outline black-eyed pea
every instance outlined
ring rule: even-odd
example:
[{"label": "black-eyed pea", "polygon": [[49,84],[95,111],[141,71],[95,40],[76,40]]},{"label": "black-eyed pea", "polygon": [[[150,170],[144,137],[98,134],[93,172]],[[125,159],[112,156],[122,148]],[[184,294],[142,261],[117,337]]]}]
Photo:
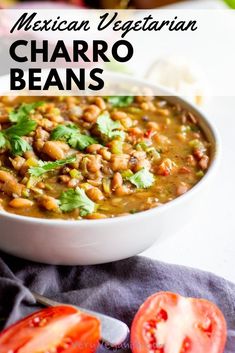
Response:
[{"label": "black-eyed pea", "polygon": [[183,195],[185,193],[189,190],[189,186],[183,182],[181,182],[177,187],[177,188],[176,192],[177,196]]},{"label": "black-eyed pea", "polygon": [[28,150],[30,151],[26,151],[24,154],[24,158],[28,160],[28,159],[32,158],[36,159],[37,158],[33,150]]},{"label": "black-eyed pea", "polygon": [[130,189],[125,185],[123,185],[115,189],[115,195],[118,196],[124,196],[129,194],[130,193]]},{"label": "black-eyed pea", "polygon": [[53,130],[53,129],[55,126],[54,122],[50,121],[49,119],[43,118],[39,123],[39,125],[45,129],[46,131],[50,131]]},{"label": "black-eyed pea", "polygon": [[108,161],[110,160],[112,155],[110,151],[109,152],[107,148],[102,148],[99,150],[99,154],[102,156],[104,160]]},{"label": "black-eyed pea", "polygon": [[207,155],[203,155],[203,156],[199,162],[199,165],[202,170],[206,170],[208,168],[209,162],[209,157]]},{"label": "black-eyed pea", "polygon": [[140,105],[141,109],[146,110],[150,109],[149,108],[149,106],[147,102],[142,102]]},{"label": "black-eyed pea", "polygon": [[94,214],[87,215],[86,218],[91,220],[100,219],[104,219],[108,217],[104,214],[98,213],[92,213]]},{"label": "black-eyed pea", "polygon": [[64,151],[63,150],[59,141],[48,141],[43,145],[42,152],[48,155],[51,159],[55,160],[64,159],[65,157]]},{"label": "black-eyed pea", "polygon": [[128,117],[128,116],[126,112],[119,111],[115,111],[117,112],[113,112],[111,116],[113,120],[119,120],[119,121]]},{"label": "black-eyed pea", "polygon": [[58,146],[65,152],[68,152],[70,149],[69,145],[66,143],[62,141],[56,141]]},{"label": "black-eyed pea", "polygon": [[151,165],[150,161],[146,159],[141,159],[143,160],[137,160],[136,164],[135,164],[132,169],[135,173],[136,172],[144,168],[148,169],[149,170],[151,166]]},{"label": "black-eyed pea", "polygon": [[156,122],[151,121],[147,123],[146,126],[147,129],[155,131],[159,131],[160,129],[160,127],[158,123]]},{"label": "black-eyed pea", "polygon": [[23,191],[25,188],[25,186],[24,185],[19,183],[15,180],[13,179],[14,180],[9,180],[5,182],[0,182],[0,187],[1,191],[5,192],[6,194],[10,196],[13,195],[21,196]]},{"label": "black-eyed pea", "polygon": [[32,207],[34,203],[33,202],[33,201],[27,199],[21,198],[16,198],[14,199],[9,202],[9,206],[13,208],[19,209],[23,208],[27,208]]},{"label": "black-eyed pea", "polygon": [[122,175],[118,172],[116,172],[113,177],[112,182],[112,189],[114,190],[122,186],[123,184],[123,180]]},{"label": "black-eyed pea", "polygon": [[197,162],[193,155],[189,155],[186,157],[186,161],[187,165],[192,166],[196,166]]},{"label": "black-eyed pea", "polygon": [[34,144],[35,149],[39,152],[42,150],[45,143],[43,140],[39,139],[35,141]]},{"label": "black-eyed pea", "polygon": [[60,114],[55,114],[51,113],[47,115],[47,118],[53,122],[57,123],[61,123],[65,120],[64,119]]},{"label": "black-eyed pea", "polygon": [[128,129],[128,132],[133,136],[139,137],[143,136],[143,130],[141,128],[137,127],[132,127]]},{"label": "black-eyed pea", "polygon": [[89,159],[87,164],[87,168],[91,173],[95,173],[99,171],[101,167],[101,156],[99,155],[92,155],[88,157],[90,158]]},{"label": "black-eyed pea", "polygon": [[71,179],[69,175],[60,175],[58,178],[59,181],[63,183],[67,184],[70,180]]},{"label": "black-eyed pea", "polygon": [[25,162],[25,158],[24,158],[20,156],[17,156],[13,159],[10,158],[12,165],[15,170],[20,170],[23,165]]},{"label": "black-eyed pea", "polygon": [[49,211],[57,211],[59,210],[58,201],[54,198],[50,196],[44,195],[38,199],[38,201],[40,206]]},{"label": "black-eyed pea", "polygon": [[122,155],[112,155],[111,160],[111,167],[113,171],[120,171],[128,169],[129,155],[125,154],[120,154]]},{"label": "black-eyed pea", "polygon": [[44,182],[41,181],[37,183],[37,187],[41,189],[45,189],[46,186]]},{"label": "black-eyed pea", "polygon": [[101,97],[96,97],[94,103],[95,101],[95,103],[101,110],[105,110],[106,108],[106,104],[103,98]]},{"label": "black-eyed pea", "polygon": [[16,178],[10,173],[6,171],[2,170],[0,170],[0,182],[1,182],[5,183],[11,181],[15,181],[16,183]]},{"label": "black-eyed pea", "polygon": [[36,139],[40,139],[44,141],[48,140],[50,136],[50,134],[40,126],[36,129],[35,133],[35,137]]},{"label": "black-eyed pea", "polygon": [[93,144],[91,145],[86,148],[86,152],[91,153],[96,153],[102,149],[102,145],[98,144]]},{"label": "black-eyed pea", "polygon": [[87,196],[93,201],[95,202],[100,201],[104,199],[104,196],[101,190],[97,187],[92,187],[86,191]]},{"label": "black-eyed pea", "polygon": [[83,115],[83,119],[87,122],[95,122],[97,118],[101,111],[101,110],[97,105],[93,104],[91,105],[89,105],[85,110]]}]

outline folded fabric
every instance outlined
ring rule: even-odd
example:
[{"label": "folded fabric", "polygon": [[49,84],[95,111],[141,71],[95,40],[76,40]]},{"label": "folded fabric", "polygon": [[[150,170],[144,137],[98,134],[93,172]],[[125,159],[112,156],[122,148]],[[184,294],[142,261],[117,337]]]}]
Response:
[{"label": "folded fabric", "polygon": [[[223,279],[212,274],[180,266],[163,263],[139,256],[113,263],[93,266],[53,266],[35,263],[20,259],[1,253],[0,258],[0,315],[2,327],[9,325],[39,308],[36,304],[28,288],[58,301],[69,303],[104,313],[122,320],[130,326],[134,316],[142,302],[150,295],[159,291],[172,291],[185,296],[204,298],[212,301],[219,306],[225,316],[228,327],[228,340],[225,353],[235,353],[235,285]],[[98,353],[106,351],[102,346]]]}]

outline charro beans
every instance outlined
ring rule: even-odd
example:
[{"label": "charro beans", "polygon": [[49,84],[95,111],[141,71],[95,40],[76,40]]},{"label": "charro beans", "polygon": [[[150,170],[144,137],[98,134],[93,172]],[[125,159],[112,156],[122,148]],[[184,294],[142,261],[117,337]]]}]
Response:
[{"label": "charro beans", "polygon": [[[131,97],[99,97],[95,96],[83,97],[13,97],[0,97],[0,204],[4,210],[22,215],[45,218],[80,219],[100,219],[131,214],[159,206],[185,193],[203,177],[210,165],[210,145],[199,125],[197,116],[164,98],[152,97],[149,91],[147,96]],[[25,126],[20,126],[20,136],[11,136],[6,131],[17,122],[10,122],[9,115],[13,110],[17,116],[23,116],[27,126],[32,127],[23,134]]]}]

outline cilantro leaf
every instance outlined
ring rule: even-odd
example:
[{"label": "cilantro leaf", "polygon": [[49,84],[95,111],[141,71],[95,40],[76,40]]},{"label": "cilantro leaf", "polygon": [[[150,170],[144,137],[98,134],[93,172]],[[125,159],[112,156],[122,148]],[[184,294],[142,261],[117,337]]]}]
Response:
[{"label": "cilantro leaf", "polygon": [[128,178],[128,180],[138,188],[147,188],[151,186],[154,182],[154,175],[151,173],[145,168],[142,169],[133,175]]},{"label": "cilantro leaf", "polygon": [[7,142],[6,138],[5,138],[3,133],[1,131],[0,133],[0,149],[4,147],[5,147],[5,146]]},{"label": "cilantro leaf", "polygon": [[60,200],[60,209],[64,212],[69,212],[75,209],[79,208],[81,216],[85,216],[94,212],[95,210],[95,203],[87,197],[84,190],[80,188],[77,187],[75,190],[71,189],[68,190],[62,193],[59,200]]},{"label": "cilantro leaf", "polygon": [[19,136],[23,136],[27,135],[31,132],[34,131],[37,125],[36,121],[33,120],[28,118],[29,117],[22,117],[16,124],[12,126],[5,130],[4,129],[4,134],[8,136],[12,136],[16,135]]},{"label": "cilantro leaf", "polygon": [[12,123],[13,122],[17,122],[24,118],[29,116],[30,113],[34,111],[37,107],[41,106],[45,103],[43,102],[37,102],[28,104],[25,103],[21,104],[21,105],[18,109],[11,112],[10,111],[9,118]]},{"label": "cilantro leaf", "polygon": [[29,169],[29,173],[30,175],[35,177],[39,177],[45,173],[46,173],[64,165],[72,163],[76,161],[76,157],[72,156],[74,157],[69,157],[65,159],[59,160],[52,162],[47,162],[39,161],[37,167],[30,167]]},{"label": "cilantro leaf", "polygon": [[69,145],[74,148],[79,150],[83,150],[90,145],[93,144],[97,143],[97,141],[93,138],[90,136],[78,133],[74,134],[72,134],[68,141]]},{"label": "cilantro leaf", "polygon": [[133,103],[134,99],[134,97],[132,96],[109,96],[107,99],[110,104],[115,107],[126,107]]},{"label": "cilantro leaf", "polygon": [[87,147],[92,144],[97,143],[95,139],[90,136],[83,134],[81,134],[79,130],[75,125],[71,124],[67,125],[60,125],[55,128],[52,132],[51,135],[51,139],[54,140],[65,140],[72,147],[79,150],[83,150]]},{"label": "cilantro leaf", "polygon": [[10,113],[9,117],[11,121],[17,123],[10,127],[0,132],[0,148],[7,144],[11,151],[13,155],[21,155],[27,151],[32,149],[28,142],[20,137],[27,135],[36,129],[37,124],[34,120],[29,118],[29,114],[37,107],[43,104],[43,102],[37,102],[30,104],[23,104],[16,110]]},{"label": "cilantro leaf", "polygon": [[18,155],[20,156],[27,151],[31,150],[31,146],[30,145],[27,141],[20,137],[16,135],[15,136],[11,136],[9,139],[10,147],[11,147],[11,151],[13,155]]},{"label": "cilantro leaf", "polygon": [[77,127],[73,124],[69,124],[67,125],[59,125],[52,131],[51,135],[51,139],[54,140],[66,140],[71,137],[71,135],[78,132],[79,131]]},{"label": "cilantro leaf", "polygon": [[110,117],[109,113],[103,113],[98,117],[97,122],[98,130],[105,136],[110,139],[112,139],[116,137],[120,137],[123,141],[125,137],[125,133],[122,131],[116,129],[118,129],[122,126],[121,125],[119,121],[113,121]]}]

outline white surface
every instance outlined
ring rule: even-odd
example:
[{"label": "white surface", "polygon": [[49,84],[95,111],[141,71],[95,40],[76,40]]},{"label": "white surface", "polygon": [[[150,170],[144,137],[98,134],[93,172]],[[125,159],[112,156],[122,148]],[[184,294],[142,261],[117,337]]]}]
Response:
[{"label": "white surface", "polygon": [[235,98],[222,97],[212,99],[206,110],[209,112],[211,118],[215,123],[221,136],[222,142],[222,156],[219,169],[210,188],[208,200],[198,208],[198,215],[194,214],[187,225],[172,238],[166,240],[159,244],[155,244],[152,248],[143,253],[143,255],[156,259],[168,262],[194,267],[213,272],[230,280],[235,282],[235,217],[234,213],[235,209],[235,145]]}]

